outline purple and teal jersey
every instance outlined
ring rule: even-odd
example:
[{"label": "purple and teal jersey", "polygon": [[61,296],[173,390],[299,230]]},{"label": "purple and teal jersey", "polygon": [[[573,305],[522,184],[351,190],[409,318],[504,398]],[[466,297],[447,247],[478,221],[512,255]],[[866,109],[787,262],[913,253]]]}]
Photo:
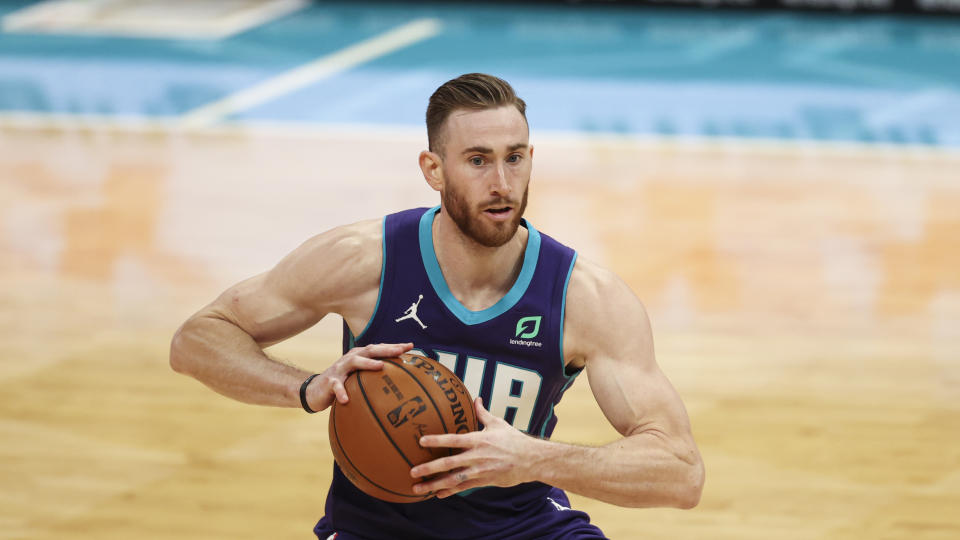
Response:
[{"label": "purple and teal jersey", "polygon": [[[508,293],[494,305],[478,312],[467,309],[449,291],[433,248],[432,223],[440,208],[409,210],[387,216],[383,220],[383,262],[378,303],[366,328],[355,337],[344,323],[344,350],[373,343],[414,343],[414,352],[437,359],[460,377],[473,397],[480,396],[486,409],[528,434],[549,438],[557,422],[554,407],[579,373],[565,370],[562,348],[566,290],[577,253],[537,230],[524,219],[528,238],[520,273]],[[326,514],[314,530],[322,540],[336,531],[338,540],[389,538],[441,539],[470,538],[604,538],[583,513],[571,510],[563,491],[536,481],[507,488],[482,487],[451,497],[406,504],[390,503],[368,496],[353,486],[336,465],[326,504]]]}]

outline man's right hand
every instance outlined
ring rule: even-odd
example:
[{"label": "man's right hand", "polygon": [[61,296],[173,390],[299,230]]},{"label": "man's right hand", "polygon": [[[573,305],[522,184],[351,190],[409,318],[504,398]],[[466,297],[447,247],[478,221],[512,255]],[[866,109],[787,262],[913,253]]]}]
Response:
[{"label": "man's right hand", "polygon": [[413,348],[412,342],[404,344],[373,344],[362,347],[354,347],[318,376],[311,381],[306,390],[307,402],[311,409],[318,412],[330,407],[335,399],[341,404],[345,404],[350,400],[343,383],[350,373],[357,370],[382,370],[383,362],[377,358],[388,358],[397,357]]}]

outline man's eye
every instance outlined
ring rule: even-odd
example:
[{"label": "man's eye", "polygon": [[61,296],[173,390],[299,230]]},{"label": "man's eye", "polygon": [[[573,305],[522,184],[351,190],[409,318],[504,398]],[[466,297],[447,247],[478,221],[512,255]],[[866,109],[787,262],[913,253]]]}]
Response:
[{"label": "man's eye", "polygon": [[513,163],[519,162],[521,158],[522,157],[518,154],[514,154],[508,157],[508,162]]},{"label": "man's eye", "polygon": [[478,166],[482,165],[483,163],[483,158],[479,157],[472,157],[470,160],[473,165]]}]

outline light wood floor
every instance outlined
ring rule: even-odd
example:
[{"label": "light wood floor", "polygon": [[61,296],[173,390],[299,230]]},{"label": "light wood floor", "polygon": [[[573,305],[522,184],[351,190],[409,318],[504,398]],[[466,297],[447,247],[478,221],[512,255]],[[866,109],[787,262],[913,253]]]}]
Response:
[{"label": "light wood floor", "polygon": [[[529,217],[541,229],[616,270],[649,306],[661,365],[685,399],[708,470],[702,505],[693,511],[624,509],[573,497],[613,539],[956,539],[960,532],[960,158],[947,153],[727,144],[663,144],[535,137],[536,159]],[[7,128],[0,138],[0,539],[119,538],[238,539],[307,538],[322,509],[332,460],[326,437],[326,416],[241,405],[168,370],[167,343],[179,323],[231,283],[266,269],[305,238],[331,226],[437,200],[415,167],[420,137],[218,132],[198,135]],[[559,409],[558,440],[600,444],[613,438],[583,379],[574,386]],[[331,320],[273,350],[280,357],[317,369],[338,356],[338,322]]]}]

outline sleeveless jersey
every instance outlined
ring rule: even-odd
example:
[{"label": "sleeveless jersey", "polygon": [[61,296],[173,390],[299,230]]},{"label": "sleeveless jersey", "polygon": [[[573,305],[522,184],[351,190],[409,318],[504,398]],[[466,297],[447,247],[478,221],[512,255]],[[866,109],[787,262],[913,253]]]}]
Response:
[{"label": "sleeveless jersey", "polygon": [[[374,313],[365,329],[355,338],[345,323],[343,350],[372,343],[415,343],[413,352],[437,359],[460,377],[473,397],[481,396],[487,410],[528,434],[548,438],[557,422],[553,409],[579,372],[565,372],[562,347],[566,290],[577,253],[538,231],[526,219],[521,223],[529,232],[520,274],[507,294],[494,305],[481,311],[469,311],[449,292],[433,248],[432,223],[440,208],[409,210],[386,216],[383,222],[383,258],[379,296]],[[483,487],[451,497],[406,504],[390,503],[368,496],[353,486],[336,465],[326,504],[326,515],[315,529],[338,531],[338,538],[404,538],[427,539],[480,538],[537,538],[530,517],[550,502],[559,506],[566,496],[559,490],[537,481],[507,488]]]}]

